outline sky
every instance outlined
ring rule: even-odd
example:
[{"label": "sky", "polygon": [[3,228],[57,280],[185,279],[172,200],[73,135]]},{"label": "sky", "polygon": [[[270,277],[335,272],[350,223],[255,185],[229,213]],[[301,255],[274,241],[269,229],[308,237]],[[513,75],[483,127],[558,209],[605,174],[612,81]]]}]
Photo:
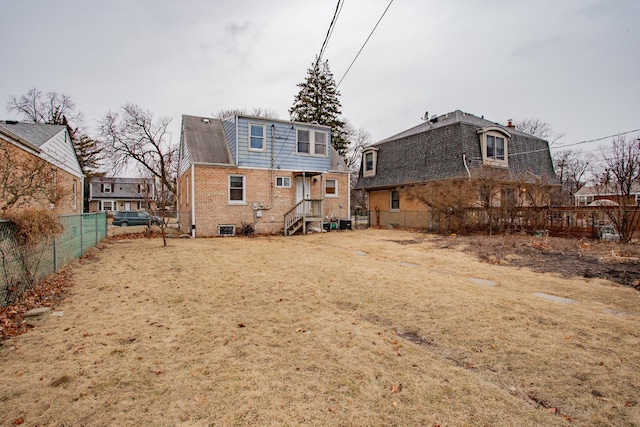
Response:
[{"label": "sky", "polygon": [[[426,111],[431,115],[460,110],[503,124],[509,119],[540,119],[565,135],[552,148],[640,129],[640,0],[394,0],[349,72],[344,74],[388,5],[390,0],[345,0],[324,54],[339,85],[343,117],[369,132],[374,143],[419,124]],[[17,119],[5,109],[10,96],[24,95],[31,88],[70,95],[84,115],[84,127],[96,134],[99,118],[129,102],[173,120],[170,128],[172,141],[179,141],[181,114],[211,116],[224,109],[261,107],[274,110],[280,119],[287,120],[294,97],[323,42],[336,8],[337,0],[180,0],[85,0],[0,0],[1,11],[0,37],[2,41],[0,91],[0,119]],[[592,150],[611,139],[576,145],[572,149]],[[640,138],[640,131],[628,135]]]}]

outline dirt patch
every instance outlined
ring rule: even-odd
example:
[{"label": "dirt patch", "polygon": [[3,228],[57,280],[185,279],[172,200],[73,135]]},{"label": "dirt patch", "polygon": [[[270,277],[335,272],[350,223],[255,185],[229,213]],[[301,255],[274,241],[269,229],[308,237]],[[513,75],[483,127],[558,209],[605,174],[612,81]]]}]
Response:
[{"label": "dirt patch", "polygon": [[627,286],[640,288],[640,245],[636,244],[623,245],[607,242],[549,237],[540,238],[518,235],[510,236],[453,236],[436,238],[435,242],[440,248],[459,249],[474,255],[483,262],[499,265],[530,268],[535,271],[554,273],[567,277],[601,278]]}]

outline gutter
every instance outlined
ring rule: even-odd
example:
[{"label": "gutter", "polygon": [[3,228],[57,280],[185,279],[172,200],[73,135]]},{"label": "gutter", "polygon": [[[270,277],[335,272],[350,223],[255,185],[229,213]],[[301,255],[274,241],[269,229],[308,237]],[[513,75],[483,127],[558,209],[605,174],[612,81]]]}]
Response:
[{"label": "gutter", "polygon": [[191,166],[191,196],[192,202],[191,207],[192,212],[191,217],[191,237],[194,238],[196,237],[196,217],[195,194],[195,168],[193,164]]}]

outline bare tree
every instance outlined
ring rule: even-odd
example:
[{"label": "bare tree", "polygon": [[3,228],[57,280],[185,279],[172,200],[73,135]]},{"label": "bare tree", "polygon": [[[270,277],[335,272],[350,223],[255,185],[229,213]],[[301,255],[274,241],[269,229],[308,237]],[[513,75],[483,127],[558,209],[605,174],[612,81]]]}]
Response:
[{"label": "bare tree", "polygon": [[34,123],[57,124],[62,124],[79,125],[82,121],[83,113],[76,111],[76,106],[71,97],[54,91],[48,92],[46,94],[34,87],[25,94],[19,97],[11,95],[7,104],[7,111],[19,114],[23,119]]},{"label": "bare tree", "polygon": [[[407,192],[407,197],[411,200],[416,200],[430,208],[433,216],[444,218],[445,228],[440,231],[449,231],[451,224],[451,218],[456,218],[458,227],[468,229],[472,226],[467,219],[469,208],[477,204],[478,198],[478,181],[462,178],[449,180],[429,182],[422,185],[411,186]],[[442,221],[437,222],[442,225]]]},{"label": "bare tree", "polygon": [[588,153],[583,153],[579,151],[563,150],[553,153],[553,161],[555,172],[561,183],[561,195],[560,204],[573,204],[573,194],[585,185],[588,180],[588,175],[593,162],[593,156]]},{"label": "bare tree", "polygon": [[622,242],[629,242],[638,228],[640,220],[640,199],[635,196],[640,186],[640,139],[627,140],[623,135],[612,140],[610,147],[601,149],[605,163],[605,168],[600,174],[601,188],[608,193],[614,195],[619,206],[607,206],[606,213],[619,235]]},{"label": "bare tree", "polygon": [[554,133],[552,126],[548,123],[543,121],[540,119],[535,118],[529,119],[516,120],[514,123],[516,129],[524,133],[549,141],[551,145],[556,142],[564,136],[564,132]]},{"label": "bare tree", "polygon": [[216,114],[212,114],[215,118],[222,119],[232,116],[238,115],[242,115],[258,117],[277,119],[278,118],[278,114],[273,108],[254,107],[250,110],[243,108],[223,109],[218,111]]},{"label": "bare tree", "polygon": [[132,163],[137,166],[142,176],[147,176],[157,183],[156,194],[162,195],[160,202],[164,202],[176,193],[175,177],[177,164],[177,144],[172,143],[167,129],[171,121],[169,117],[161,117],[156,120],[150,111],[145,111],[136,105],[126,104],[117,112],[109,112],[101,119],[100,126],[102,139],[101,143],[104,151],[111,160],[114,171],[119,171]]},{"label": "bare tree", "polygon": [[55,204],[64,198],[69,193],[55,183],[55,169],[47,162],[39,157],[26,155],[18,152],[6,142],[0,141],[0,189],[0,214],[4,214],[11,210],[33,205],[42,205]]},{"label": "bare tree", "polygon": [[357,206],[362,207],[366,206],[365,193],[361,190],[354,190],[355,185],[358,181],[363,149],[371,144],[371,135],[363,128],[356,128],[347,120],[345,120],[345,130],[348,143],[347,152],[344,159],[351,175],[351,182],[350,182],[352,201],[353,206]]}]

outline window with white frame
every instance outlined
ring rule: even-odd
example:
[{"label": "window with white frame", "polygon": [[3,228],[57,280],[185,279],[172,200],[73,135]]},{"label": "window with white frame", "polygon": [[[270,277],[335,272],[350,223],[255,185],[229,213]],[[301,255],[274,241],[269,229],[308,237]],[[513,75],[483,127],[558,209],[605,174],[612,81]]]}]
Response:
[{"label": "window with white frame", "polygon": [[245,175],[229,175],[229,200],[228,200],[230,204],[244,204],[246,201],[245,196],[246,192],[245,181]]},{"label": "window with white frame", "polygon": [[325,182],[325,196],[328,197],[338,197],[338,180],[336,179],[326,179]]},{"label": "window with white frame", "polygon": [[376,176],[377,153],[377,149],[373,148],[368,148],[363,153],[363,157],[362,161],[363,165],[363,176],[365,177]]},{"label": "window with white frame", "polygon": [[297,147],[296,149],[298,154],[302,154],[316,156],[327,156],[328,132],[306,129],[296,129],[296,143]]},{"label": "window with white frame", "polygon": [[74,179],[72,183],[72,199],[73,197],[72,204],[72,208],[74,211],[77,210],[77,180]]},{"label": "window with white frame", "polygon": [[399,210],[400,208],[400,194],[398,190],[394,190],[390,191],[390,209],[393,210]]},{"label": "window with white frame", "polygon": [[264,125],[253,124],[249,124],[249,151],[264,151],[266,147],[265,140],[265,135],[266,133]]},{"label": "window with white frame", "polygon": [[276,187],[287,188],[291,187],[291,178],[289,177],[276,177]]},{"label": "window with white frame", "polygon": [[497,126],[489,126],[477,131],[480,136],[483,163],[487,165],[493,166],[508,167],[508,140],[511,136],[509,132]]},{"label": "window with white frame", "polygon": [[111,193],[113,188],[112,189],[112,184],[108,183],[102,183],[101,186],[101,192],[106,193]]}]

